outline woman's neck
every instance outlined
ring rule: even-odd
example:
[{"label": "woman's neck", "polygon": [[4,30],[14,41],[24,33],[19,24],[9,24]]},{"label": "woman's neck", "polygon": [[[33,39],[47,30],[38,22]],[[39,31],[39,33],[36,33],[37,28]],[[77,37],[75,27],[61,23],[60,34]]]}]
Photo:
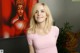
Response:
[{"label": "woman's neck", "polygon": [[38,23],[37,26],[38,29],[44,29],[45,23],[46,22],[41,22],[43,23]]},{"label": "woman's neck", "polygon": [[44,26],[45,28],[45,22],[41,22],[43,23],[38,23],[36,27],[36,33],[41,35],[45,35]]}]

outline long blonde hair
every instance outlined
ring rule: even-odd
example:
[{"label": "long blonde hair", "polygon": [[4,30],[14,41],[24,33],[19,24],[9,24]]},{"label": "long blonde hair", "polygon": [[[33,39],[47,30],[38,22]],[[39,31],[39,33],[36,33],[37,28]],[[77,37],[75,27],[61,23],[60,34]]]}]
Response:
[{"label": "long blonde hair", "polygon": [[45,25],[44,29],[43,29],[45,33],[48,33],[51,28],[52,24],[53,26],[53,21],[51,13],[47,5],[43,3],[36,3],[33,8],[32,11],[32,13],[30,19],[30,28],[28,29],[28,33],[36,33],[36,23],[34,17],[34,15],[36,11],[36,7],[40,5],[42,5],[44,8],[46,12],[47,17],[45,23],[46,21]]}]

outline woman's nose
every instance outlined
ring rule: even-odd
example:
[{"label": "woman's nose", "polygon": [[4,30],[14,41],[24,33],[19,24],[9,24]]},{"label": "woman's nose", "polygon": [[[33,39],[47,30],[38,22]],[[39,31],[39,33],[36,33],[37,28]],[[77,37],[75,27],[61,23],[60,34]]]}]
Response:
[{"label": "woman's nose", "polygon": [[42,13],[38,12],[38,16]]}]

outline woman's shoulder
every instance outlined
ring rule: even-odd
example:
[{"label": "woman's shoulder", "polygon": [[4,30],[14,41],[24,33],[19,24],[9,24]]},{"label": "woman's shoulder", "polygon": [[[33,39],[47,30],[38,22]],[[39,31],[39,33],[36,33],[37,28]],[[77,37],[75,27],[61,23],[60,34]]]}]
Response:
[{"label": "woman's shoulder", "polygon": [[27,33],[28,36],[33,36],[35,34],[31,33]]},{"label": "woman's shoulder", "polygon": [[60,29],[56,26],[52,26],[52,29],[60,31],[58,30]]},{"label": "woman's shoulder", "polygon": [[31,31],[27,31],[26,35],[27,33],[27,36],[34,36],[36,34]]},{"label": "woman's shoulder", "polygon": [[27,33],[27,37],[33,39],[34,38],[34,34],[30,33]]}]

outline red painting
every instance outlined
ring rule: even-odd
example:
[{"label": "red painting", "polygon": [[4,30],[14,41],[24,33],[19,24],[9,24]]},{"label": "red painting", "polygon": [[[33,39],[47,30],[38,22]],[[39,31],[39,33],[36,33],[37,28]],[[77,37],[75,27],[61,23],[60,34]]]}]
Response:
[{"label": "red painting", "polygon": [[1,5],[0,11],[1,9],[0,15],[1,13],[0,18],[0,38],[13,38],[18,36],[22,36],[26,34],[27,28],[28,30],[29,24],[30,16],[32,8],[34,5],[34,4],[38,2],[38,0],[0,0],[0,7]]}]

